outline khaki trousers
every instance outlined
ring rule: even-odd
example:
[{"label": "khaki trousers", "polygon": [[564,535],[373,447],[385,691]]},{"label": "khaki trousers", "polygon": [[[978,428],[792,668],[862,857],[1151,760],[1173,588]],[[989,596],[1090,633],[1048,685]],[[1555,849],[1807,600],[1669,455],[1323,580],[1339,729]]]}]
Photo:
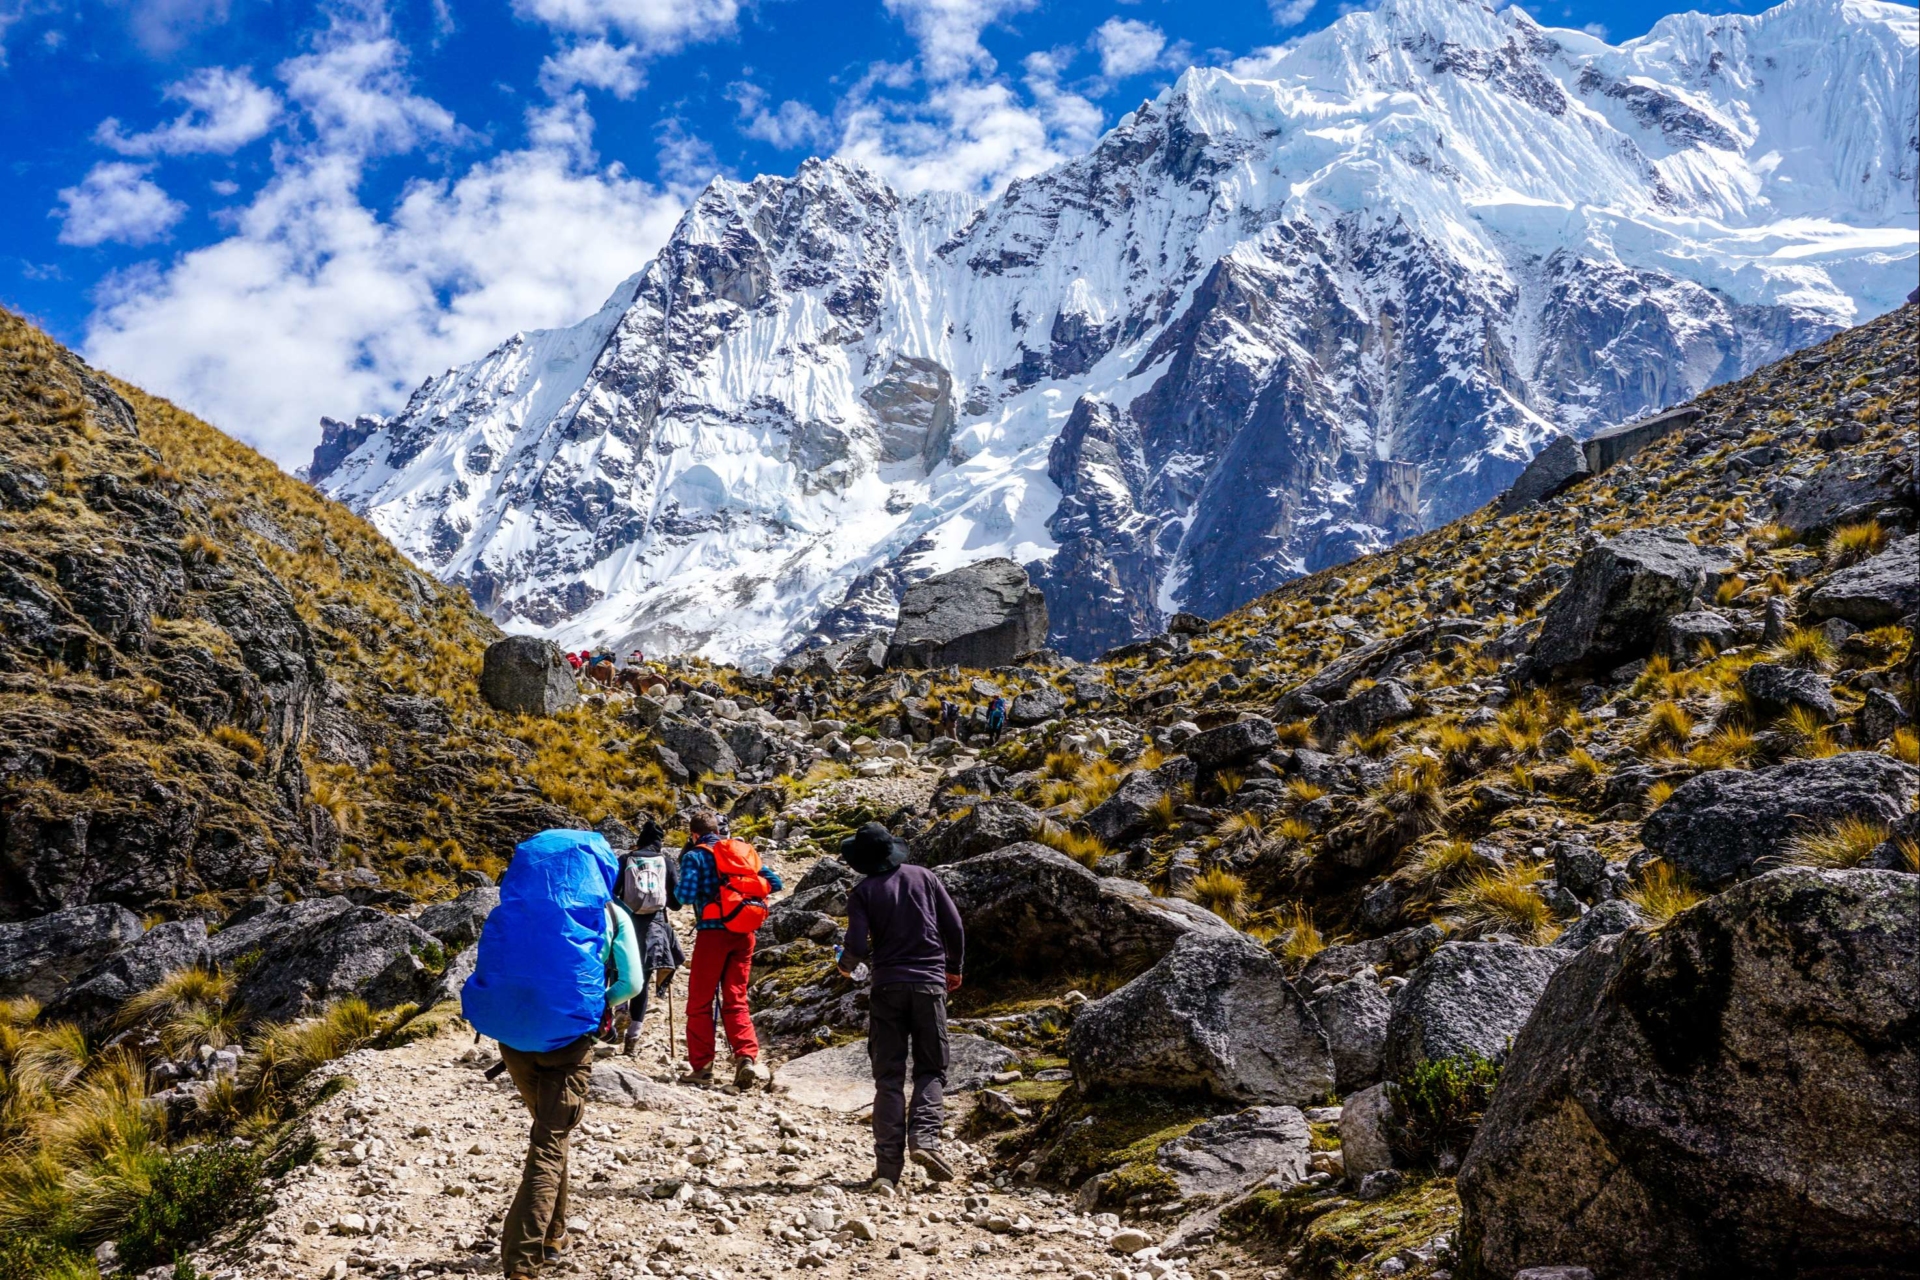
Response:
[{"label": "khaki trousers", "polygon": [[530,1276],[544,1263],[544,1246],[559,1244],[566,1234],[569,1134],[584,1114],[593,1060],[593,1039],[589,1036],[554,1051],[530,1054],[501,1045],[501,1056],[533,1122],[521,1183],[501,1230],[501,1255],[504,1273],[509,1277]]}]

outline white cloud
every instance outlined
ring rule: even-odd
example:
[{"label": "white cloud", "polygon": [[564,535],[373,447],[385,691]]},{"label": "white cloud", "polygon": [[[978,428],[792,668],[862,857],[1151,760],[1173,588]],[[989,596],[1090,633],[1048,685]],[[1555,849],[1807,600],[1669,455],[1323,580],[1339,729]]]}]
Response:
[{"label": "white cloud", "polygon": [[540,72],[541,85],[549,94],[557,96],[577,86],[604,89],[622,101],[631,99],[646,82],[640,66],[640,50],[633,45],[617,46],[601,37],[568,48],[544,60]]},{"label": "white cloud", "polygon": [[1269,0],[1269,8],[1274,24],[1281,27],[1297,26],[1306,20],[1316,6],[1316,0]]},{"label": "white cloud", "polygon": [[1581,28],[1583,32],[1603,41],[1608,40],[1609,30],[1605,24],[1597,22],[1591,22],[1586,24]]},{"label": "white cloud", "polygon": [[572,323],[595,309],[615,285],[655,254],[684,208],[683,200],[598,161],[591,148],[593,121],[578,90],[527,113],[527,144],[471,165],[451,178],[415,181],[392,207],[374,207],[360,193],[366,165],[378,153],[467,136],[443,107],[412,92],[403,51],[375,27],[332,31],[315,52],[281,67],[300,141],[275,149],[275,174],[232,215],[233,234],[162,264],[145,264],[102,285],[84,346],[90,359],[176,400],[291,467],[307,460],[320,416],[394,410],[424,375],[476,357],[518,329]]},{"label": "white cloud", "polygon": [[226,23],[230,14],[230,0],[121,0],[116,6],[127,8],[129,27],[134,38],[146,52],[157,57],[176,52],[194,33]]},{"label": "white cloud", "polygon": [[1112,79],[1124,78],[1154,68],[1159,65],[1167,44],[1165,34],[1155,25],[1135,20],[1112,17],[1105,22],[1094,32],[1093,43],[1100,57],[1102,75]]},{"label": "white cloud", "polygon": [[979,41],[981,31],[992,22],[1033,7],[1037,0],[884,0],[888,12],[901,19],[919,46],[924,73],[931,80],[953,80],[973,71],[991,72],[996,64]]},{"label": "white cloud", "polygon": [[111,242],[139,245],[161,240],[186,211],[185,206],[169,197],[159,186],[147,178],[152,166],[120,162],[97,163],[79,185],[63,189],[57,194],[62,206],[50,214],[63,219],[58,241],[69,245],[90,246]]},{"label": "white cloud", "polygon": [[729,87],[729,94],[740,108],[740,133],[765,142],[783,150],[826,147],[834,140],[831,122],[810,106],[795,100],[786,100],[770,111],[767,107],[767,94],[757,86],[746,82],[737,82]]},{"label": "white cloud", "polygon": [[515,11],[561,31],[592,35],[616,32],[639,44],[649,53],[669,52],[691,43],[724,37],[735,30],[740,7],[739,0],[515,0]]},{"label": "white cloud", "polygon": [[95,132],[96,141],[124,155],[147,156],[202,153],[229,154],[266,134],[279,111],[279,99],[272,91],[253,84],[250,68],[209,67],[167,87],[164,98],[186,104],[186,109],[173,120],[148,132],[125,135],[117,118],[104,119]]},{"label": "white cloud", "polygon": [[657,127],[656,167],[661,181],[689,202],[722,170],[712,145],[688,132],[683,121],[677,118],[668,118]]},{"label": "white cloud", "polygon": [[1023,104],[1007,84],[978,82],[937,86],[924,102],[910,105],[870,100],[848,106],[839,154],[874,169],[900,190],[912,192],[934,189],[991,193],[1016,178],[1039,172],[1065,159],[1038,110]]}]

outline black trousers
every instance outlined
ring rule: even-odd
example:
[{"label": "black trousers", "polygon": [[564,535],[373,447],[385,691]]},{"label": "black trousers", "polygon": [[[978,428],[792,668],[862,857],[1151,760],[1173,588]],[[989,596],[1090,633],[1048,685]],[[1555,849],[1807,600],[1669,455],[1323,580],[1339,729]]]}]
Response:
[{"label": "black trousers", "polygon": [[[869,1052],[876,1088],[873,1115],[876,1174],[897,1181],[904,1169],[906,1148],[938,1150],[944,1115],[943,1095],[949,1060],[945,990],[900,984],[873,988],[870,1000]],[[910,1112],[904,1092],[909,1058],[912,1064],[913,1090]]]}]

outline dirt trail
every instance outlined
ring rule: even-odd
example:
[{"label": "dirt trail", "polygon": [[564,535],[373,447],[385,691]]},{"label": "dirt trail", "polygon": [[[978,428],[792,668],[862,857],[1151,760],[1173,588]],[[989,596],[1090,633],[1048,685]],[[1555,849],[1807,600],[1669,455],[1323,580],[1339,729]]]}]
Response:
[{"label": "dirt trail", "polygon": [[[896,1197],[870,1196],[863,1188],[873,1166],[867,1120],[814,1107],[781,1093],[694,1089],[669,1083],[665,1023],[659,1009],[650,1014],[637,1058],[602,1058],[601,1088],[638,1096],[639,1107],[595,1100],[572,1140],[571,1247],[548,1275],[736,1280],[794,1272],[825,1277],[1002,1277],[1047,1275],[1099,1280],[1206,1280],[1256,1272],[1212,1270],[1203,1260],[1163,1258],[1155,1247],[1124,1256],[1113,1245],[1133,1245],[1113,1215],[1081,1215],[1069,1197],[1030,1187],[993,1188],[980,1179],[933,1187],[913,1168]],[[210,1277],[497,1276],[497,1228],[518,1181],[527,1117],[505,1078],[484,1080],[493,1048],[451,1031],[400,1049],[350,1054],[333,1069],[355,1083],[312,1116],[324,1155],[285,1178],[263,1230],[233,1252],[196,1259]],[[978,1155],[957,1142],[947,1148],[971,1179],[987,1176]]]}]

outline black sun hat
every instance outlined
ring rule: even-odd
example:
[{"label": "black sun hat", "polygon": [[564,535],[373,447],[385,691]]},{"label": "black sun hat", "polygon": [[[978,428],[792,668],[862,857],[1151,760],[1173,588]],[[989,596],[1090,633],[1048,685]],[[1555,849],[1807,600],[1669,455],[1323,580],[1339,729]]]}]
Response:
[{"label": "black sun hat", "polygon": [[839,849],[841,859],[853,870],[864,875],[872,875],[903,864],[907,860],[909,852],[907,844],[878,822],[869,822],[841,842]]}]

